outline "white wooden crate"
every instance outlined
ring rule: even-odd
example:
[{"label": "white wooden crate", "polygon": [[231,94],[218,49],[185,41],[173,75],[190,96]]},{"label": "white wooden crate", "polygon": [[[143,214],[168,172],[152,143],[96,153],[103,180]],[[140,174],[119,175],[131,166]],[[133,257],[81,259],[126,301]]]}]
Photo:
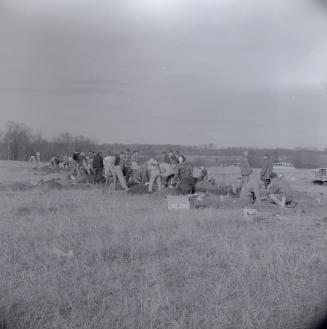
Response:
[{"label": "white wooden crate", "polygon": [[186,196],[172,196],[168,195],[167,197],[168,205],[168,209],[171,210],[186,210],[190,209],[190,202],[188,197]]}]

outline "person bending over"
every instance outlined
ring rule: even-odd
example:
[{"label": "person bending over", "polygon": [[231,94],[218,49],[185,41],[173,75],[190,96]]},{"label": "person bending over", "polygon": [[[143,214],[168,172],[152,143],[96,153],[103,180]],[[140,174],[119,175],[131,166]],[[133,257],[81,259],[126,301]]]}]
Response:
[{"label": "person bending over", "polygon": [[282,208],[286,206],[290,206],[293,204],[295,204],[292,190],[289,184],[286,180],[283,179],[278,177],[276,173],[272,173],[270,177],[271,181],[271,182],[267,189],[268,191],[270,200],[274,203],[278,205]]}]

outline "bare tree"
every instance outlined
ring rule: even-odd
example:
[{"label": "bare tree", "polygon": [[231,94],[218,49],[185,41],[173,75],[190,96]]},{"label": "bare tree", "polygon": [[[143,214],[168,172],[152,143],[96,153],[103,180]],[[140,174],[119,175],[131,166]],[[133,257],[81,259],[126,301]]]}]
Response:
[{"label": "bare tree", "polygon": [[64,132],[66,133],[63,133],[54,138],[54,140],[53,140],[56,145],[56,147],[55,148],[60,152],[56,152],[56,153],[61,154],[63,154],[67,155],[72,153],[74,148],[74,137],[68,132]]},{"label": "bare tree", "polygon": [[4,141],[7,145],[7,156],[8,160],[26,160],[28,156],[31,135],[31,130],[25,125],[21,123],[16,123],[11,121],[7,123],[5,128]]}]

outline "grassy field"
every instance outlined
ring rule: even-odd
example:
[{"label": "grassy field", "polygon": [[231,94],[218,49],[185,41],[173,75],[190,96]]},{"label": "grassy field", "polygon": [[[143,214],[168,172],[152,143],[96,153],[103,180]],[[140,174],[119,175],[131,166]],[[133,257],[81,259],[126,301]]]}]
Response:
[{"label": "grassy field", "polygon": [[[30,165],[23,163],[0,162],[0,286],[0,329],[93,328],[173,328],[222,328],[226,329],[243,328],[309,328],[325,313],[327,304],[327,215],[326,186],[312,186],[310,171],[297,171],[289,177],[292,185],[298,192],[299,200],[305,204],[306,213],[302,215],[290,214],[283,221],[276,215],[278,208],[262,209],[263,219],[249,221],[243,218],[241,209],[222,202],[221,209],[212,209],[181,211],[168,211],[166,201],[161,194],[145,195],[133,195],[118,191],[102,193],[100,188],[55,190],[49,189],[36,189],[25,191],[13,191],[5,188],[7,184],[30,181],[33,177]],[[239,174],[236,168],[211,168],[211,172],[220,180],[234,180]]]}]

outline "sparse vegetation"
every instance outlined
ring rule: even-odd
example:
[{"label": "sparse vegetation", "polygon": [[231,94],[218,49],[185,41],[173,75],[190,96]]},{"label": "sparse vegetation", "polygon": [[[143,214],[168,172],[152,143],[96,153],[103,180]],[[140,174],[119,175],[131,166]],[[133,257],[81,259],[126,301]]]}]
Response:
[{"label": "sparse vegetation", "polygon": [[[275,328],[307,328],[324,314],[327,303],[327,239],[326,200],[303,216],[291,215],[288,221],[280,221],[270,210],[262,221],[246,221],[242,216],[241,209],[224,207],[218,210],[212,209],[170,212],[162,195],[130,195],[120,192],[103,194],[101,189],[93,188],[86,190],[39,190],[16,192],[1,190],[0,251],[0,313],[3,329],[84,328]],[[1,182],[10,183],[30,179],[31,168],[23,164],[9,165],[1,161]],[[305,189],[306,182],[299,179],[294,186]]]}]

